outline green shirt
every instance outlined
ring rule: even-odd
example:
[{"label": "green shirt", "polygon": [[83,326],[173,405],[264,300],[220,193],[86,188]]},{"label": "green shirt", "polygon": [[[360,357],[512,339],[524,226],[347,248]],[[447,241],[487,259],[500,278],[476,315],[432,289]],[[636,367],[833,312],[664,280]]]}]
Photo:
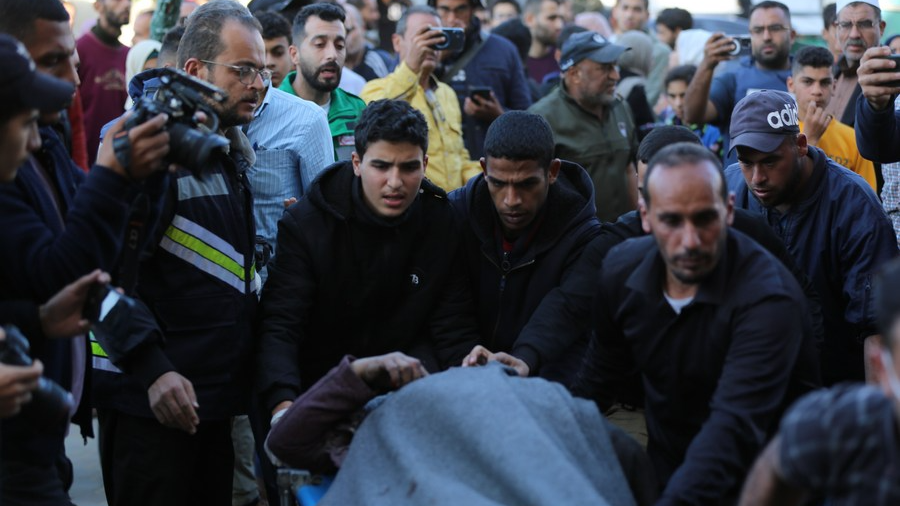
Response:
[{"label": "green shirt", "polygon": [[[365,102],[360,98],[337,87],[332,93],[327,117],[334,144],[335,154],[335,160],[349,160],[351,154],[355,148],[354,130],[361,112],[366,106]],[[297,96],[292,85],[297,75],[297,71],[291,71],[282,82],[278,89]]]},{"label": "green shirt", "polygon": [[627,170],[636,153],[637,147],[633,117],[629,106],[618,97],[609,108],[603,120],[579,106],[565,91],[561,82],[553,91],[532,106],[528,111],[542,116],[550,123],[555,139],[555,156],[561,159],[576,162],[584,167],[593,181],[598,218],[605,221],[615,221],[621,214],[633,210],[634,197],[629,194],[628,178],[636,176]]}]

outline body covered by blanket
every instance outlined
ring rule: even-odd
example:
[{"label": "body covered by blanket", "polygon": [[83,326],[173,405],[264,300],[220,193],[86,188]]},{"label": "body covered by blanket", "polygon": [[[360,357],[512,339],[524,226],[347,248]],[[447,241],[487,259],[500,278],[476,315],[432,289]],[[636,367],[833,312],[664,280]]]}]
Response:
[{"label": "body covered by blanket", "polygon": [[630,506],[635,504],[603,420],[593,402],[573,398],[561,385],[536,378],[519,378],[500,365],[476,368],[457,368],[416,381],[389,396],[361,425],[331,489],[322,502],[321,506],[372,505],[540,505],[552,504]]}]

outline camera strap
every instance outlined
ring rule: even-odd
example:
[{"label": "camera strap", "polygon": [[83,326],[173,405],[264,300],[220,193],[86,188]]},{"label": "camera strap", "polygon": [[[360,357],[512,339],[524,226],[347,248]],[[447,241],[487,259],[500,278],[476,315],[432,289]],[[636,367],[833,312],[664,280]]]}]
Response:
[{"label": "camera strap", "polygon": [[445,71],[440,80],[448,85],[452,81],[453,77],[469,63],[485,44],[490,34],[483,31],[480,34],[480,39],[477,43],[472,45],[469,49],[460,55],[459,59],[456,60],[449,69]]},{"label": "camera strap", "polygon": [[130,169],[132,149],[132,145],[130,141],[128,130],[122,130],[113,136],[112,144],[115,157],[122,166],[129,178],[133,179]]}]

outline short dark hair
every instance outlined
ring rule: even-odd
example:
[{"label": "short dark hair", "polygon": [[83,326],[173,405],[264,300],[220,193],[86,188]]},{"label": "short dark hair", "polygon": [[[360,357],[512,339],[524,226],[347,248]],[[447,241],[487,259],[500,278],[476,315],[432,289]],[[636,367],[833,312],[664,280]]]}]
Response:
[{"label": "short dark hair", "polygon": [[827,48],[816,46],[807,46],[802,48],[795,54],[792,65],[792,74],[795,75],[799,73],[803,67],[822,68],[832,68],[834,60],[832,53]]},{"label": "short dark hair", "polygon": [[[643,0],[645,10],[649,10],[649,0]],[[616,0],[615,5],[616,6],[618,6],[621,2],[621,0]]]},{"label": "short dark hair", "polygon": [[677,8],[668,8],[662,10],[656,18],[656,24],[661,24],[673,31],[677,28],[684,30],[691,29],[693,26],[693,21],[691,13],[685,9]]},{"label": "short dark hair", "polygon": [[823,12],[823,19],[824,29],[827,30],[833,27],[833,25],[837,18],[837,12],[835,3],[829,3],[824,7]]},{"label": "short dark hair", "polygon": [[686,142],[681,142],[664,147],[651,158],[645,175],[642,193],[645,204],[649,209],[651,201],[649,187],[649,180],[653,172],[658,168],[674,168],[686,165],[695,165],[705,162],[711,163],[719,175],[720,183],[720,196],[727,203],[729,191],[726,184],[721,162],[718,158],[700,143]]},{"label": "short dark hair", "polygon": [[304,39],[306,35],[305,29],[307,22],[310,17],[316,17],[326,22],[339,21],[344,24],[346,17],[346,12],[341,6],[334,3],[322,2],[318,2],[303,7],[296,15],[293,22],[293,40],[298,43]]},{"label": "short dark hair", "polygon": [[555,143],[553,133],[549,124],[542,116],[524,111],[510,111],[503,114],[493,121],[487,131],[484,143],[484,149],[485,157],[518,161],[527,160],[534,160],[547,172],[554,155]]},{"label": "short dark hair", "polygon": [[892,327],[900,316],[900,297],[898,291],[900,284],[900,259],[894,259],[886,264],[876,276],[873,283],[873,299],[879,331],[882,337],[882,344],[890,350],[900,343],[896,342],[891,332]]},{"label": "short dark hair", "polygon": [[503,22],[492,30],[491,33],[508,39],[517,48],[521,61],[526,62],[532,41],[532,36],[530,31],[520,18],[514,18]]},{"label": "short dark hair", "polygon": [[186,29],[183,25],[176,25],[167,31],[163,37],[158,56],[159,67],[163,66],[170,61],[173,65],[177,64],[177,52]]},{"label": "short dark hair", "polygon": [[428,127],[424,116],[407,102],[402,100],[383,99],[371,102],[362,112],[355,128],[355,150],[359,157],[363,157],[369,145],[378,141],[385,141],[395,143],[404,142],[419,146],[425,154],[428,148]]},{"label": "short dark hair", "polygon": [[664,81],[664,87],[667,88],[670,83],[676,81],[683,81],[689,84],[693,78],[697,70],[697,67],[693,65],[680,65],[669,70],[666,75]]},{"label": "short dark hair", "polygon": [[557,39],[557,43],[556,48],[561,49],[567,40],[573,35],[577,33],[589,31],[585,28],[577,25],[568,25],[563,27]]},{"label": "short dark hair", "polygon": [[290,45],[292,40],[292,28],[290,22],[280,13],[273,11],[258,12],[254,15],[260,24],[262,37],[266,40],[272,40],[284,36]]},{"label": "short dark hair", "polygon": [[60,0],[1,0],[0,5],[0,32],[8,34],[18,39],[27,45],[31,36],[34,32],[36,20],[41,19],[56,22],[68,22],[70,18],[68,13]]},{"label": "short dark hair", "polygon": [[686,127],[678,125],[660,125],[650,130],[650,131],[641,142],[638,148],[637,155],[637,159],[644,163],[648,163],[653,156],[667,146],[673,144],[685,142],[702,145],[700,138]]},{"label": "short dark hair", "polygon": [[426,5],[414,5],[406,9],[397,22],[394,34],[400,35],[401,37],[405,35],[409,17],[415,14],[427,14],[440,19],[440,15],[438,13],[433,7]]},{"label": "short dark hair", "polygon": [[493,15],[493,10],[497,5],[502,4],[508,4],[512,5],[518,14],[522,15],[522,7],[518,0],[495,0],[490,3],[490,11]]},{"label": "short dark hair", "polygon": [[525,0],[523,11],[526,13],[537,14],[540,12],[543,2],[548,1],[560,4],[562,0]]},{"label": "short dark hair", "polygon": [[177,66],[182,69],[188,59],[193,58],[200,60],[214,60],[224,49],[224,43],[220,35],[226,22],[235,21],[250,29],[261,31],[260,23],[252,16],[247,8],[232,0],[213,0],[196,9],[187,20],[185,32],[178,47],[177,56]]},{"label": "short dark hair", "polygon": [[791,20],[791,15],[790,10],[787,5],[777,1],[771,0],[766,0],[753,6],[749,11],[748,18],[758,9],[771,9],[775,8],[780,9],[784,12],[789,23]]}]

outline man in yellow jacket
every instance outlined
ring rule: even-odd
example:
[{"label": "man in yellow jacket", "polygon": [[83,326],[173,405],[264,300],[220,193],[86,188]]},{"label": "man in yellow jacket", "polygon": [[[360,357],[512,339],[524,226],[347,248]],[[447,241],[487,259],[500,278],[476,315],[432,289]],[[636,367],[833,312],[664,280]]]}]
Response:
[{"label": "man in yellow jacket", "polygon": [[441,27],[440,17],[431,7],[413,6],[406,11],[397,24],[396,32],[392,37],[394,49],[402,58],[395,71],[383,78],[370,81],[363,90],[361,96],[367,103],[378,99],[397,99],[406,101],[425,115],[428,126],[428,166],[426,175],[430,181],[448,192],[464,185],[469,178],[481,173],[480,162],[471,160],[462,139],[461,113],[456,95],[452,88],[431,76],[439,62],[440,52],[431,47],[444,41],[444,36],[435,27]]},{"label": "man in yellow jacket", "polygon": [[825,48],[810,46],[799,50],[793,60],[792,76],[787,78],[788,91],[794,94],[796,98],[801,131],[806,135],[808,143],[821,149],[831,159],[861,176],[876,191],[876,175],[873,162],[862,157],[858,152],[854,129],[842,123],[825,112],[831,100],[834,89],[834,80],[831,63],[831,53]]}]

